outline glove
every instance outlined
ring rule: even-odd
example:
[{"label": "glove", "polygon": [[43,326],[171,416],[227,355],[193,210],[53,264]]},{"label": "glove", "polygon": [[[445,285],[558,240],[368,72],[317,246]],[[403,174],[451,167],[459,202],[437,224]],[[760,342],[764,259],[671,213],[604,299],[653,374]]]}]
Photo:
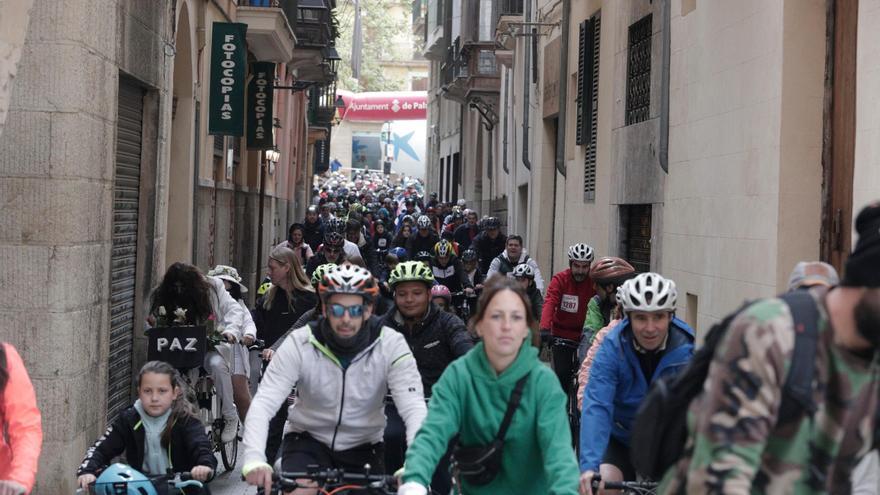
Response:
[{"label": "glove", "polygon": [[416,482],[408,482],[399,486],[397,493],[399,495],[427,495],[427,488],[424,486]]},{"label": "glove", "polygon": [[551,335],[551,331],[548,329],[543,329],[543,327],[540,331],[541,340],[542,344],[549,344]]}]

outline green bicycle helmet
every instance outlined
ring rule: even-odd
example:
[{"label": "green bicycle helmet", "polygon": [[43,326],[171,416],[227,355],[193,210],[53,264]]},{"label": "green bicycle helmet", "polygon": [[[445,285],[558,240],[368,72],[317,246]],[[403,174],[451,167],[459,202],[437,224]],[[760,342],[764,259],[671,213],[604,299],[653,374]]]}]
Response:
[{"label": "green bicycle helmet", "polygon": [[408,261],[399,263],[391,272],[388,279],[388,282],[392,289],[402,282],[422,282],[429,286],[433,286],[435,279],[432,271],[425,263],[418,261]]},{"label": "green bicycle helmet", "polygon": [[326,273],[331,269],[336,266],[336,263],[325,263],[316,267],[312,275],[311,279],[311,283],[313,287],[317,288]]}]

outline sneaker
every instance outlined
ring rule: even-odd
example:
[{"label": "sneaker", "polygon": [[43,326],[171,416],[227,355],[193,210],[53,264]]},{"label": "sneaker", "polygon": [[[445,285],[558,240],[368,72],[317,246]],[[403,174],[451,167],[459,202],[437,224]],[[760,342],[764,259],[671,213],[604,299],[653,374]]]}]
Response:
[{"label": "sneaker", "polygon": [[223,431],[221,433],[221,443],[227,443],[233,441],[236,437],[239,421],[238,416],[233,416],[229,418],[225,418],[225,423]]}]

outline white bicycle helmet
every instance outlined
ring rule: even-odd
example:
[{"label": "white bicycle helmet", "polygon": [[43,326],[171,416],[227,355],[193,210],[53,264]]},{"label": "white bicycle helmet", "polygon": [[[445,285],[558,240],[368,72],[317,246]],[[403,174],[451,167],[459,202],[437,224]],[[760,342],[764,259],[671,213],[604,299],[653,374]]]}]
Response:
[{"label": "white bicycle helmet", "polygon": [[511,273],[514,278],[528,278],[533,279],[535,275],[533,268],[529,265],[525,263],[521,263],[514,267]]},{"label": "white bicycle helmet", "polygon": [[420,216],[419,216],[417,221],[417,225],[419,229],[425,229],[430,228],[431,224],[431,222],[430,218],[426,215],[422,215]]},{"label": "white bicycle helmet", "polygon": [[618,299],[626,313],[633,311],[655,312],[662,311],[675,312],[677,301],[677,292],[675,284],[672,280],[667,279],[656,273],[648,272],[637,275],[635,278],[626,281],[618,291]]},{"label": "white bicycle helmet", "polygon": [[594,256],[594,251],[592,247],[583,243],[578,243],[569,247],[568,252],[569,261],[574,261],[592,263]]}]

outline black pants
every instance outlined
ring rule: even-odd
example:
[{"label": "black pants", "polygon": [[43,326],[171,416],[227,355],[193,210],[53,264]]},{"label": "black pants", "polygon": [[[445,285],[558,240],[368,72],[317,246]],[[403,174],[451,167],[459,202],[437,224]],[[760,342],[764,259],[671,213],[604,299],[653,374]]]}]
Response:
[{"label": "black pants", "polygon": [[559,380],[564,392],[568,394],[571,386],[572,378],[574,372],[573,361],[574,354],[576,353],[577,349],[561,345],[551,345],[552,366]]},{"label": "black pants", "polygon": [[370,473],[379,474],[385,473],[384,464],[384,447],[382,443],[370,444],[362,444],[347,450],[333,451],[326,445],[305,433],[289,433],[284,436],[282,447],[282,472],[306,472],[309,465],[317,465],[323,469],[332,468],[343,469],[350,472],[363,472],[366,464],[370,464]]},{"label": "black pants", "polygon": [[[404,463],[406,450],[406,431],[404,423],[393,403],[388,403],[386,407],[386,426],[384,438],[385,442],[385,464],[390,475],[402,467]],[[446,495],[450,492],[452,487],[449,469],[450,453],[449,449],[438,463],[431,482],[431,492]]]}]

